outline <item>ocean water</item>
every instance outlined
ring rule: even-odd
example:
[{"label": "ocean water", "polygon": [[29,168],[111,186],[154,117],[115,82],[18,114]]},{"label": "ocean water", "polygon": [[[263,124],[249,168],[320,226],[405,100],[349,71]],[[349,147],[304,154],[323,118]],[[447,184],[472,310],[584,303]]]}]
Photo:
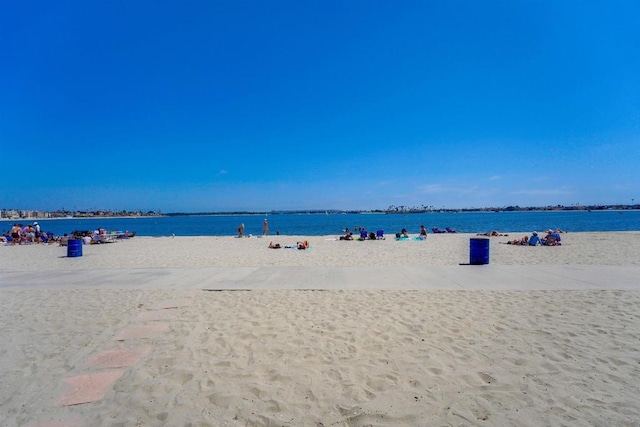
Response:
[{"label": "ocean water", "polygon": [[[263,219],[268,218],[270,234],[297,235],[339,235],[346,226],[353,231],[361,226],[369,231],[384,230],[385,234],[393,235],[405,227],[411,235],[419,233],[420,225],[424,225],[431,232],[432,227],[443,229],[447,227],[466,233],[482,233],[496,230],[500,232],[522,232],[541,231],[551,228],[558,228],[571,232],[602,231],[640,231],[640,211],[607,211],[496,212],[403,214],[288,214],[252,215],[177,216],[171,217],[77,219],[38,220],[43,231],[49,231],[59,235],[77,230],[91,230],[103,227],[108,230],[133,231],[142,236],[199,236],[203,235],[220,236],[236,236],[238,224],[245,223],[245,234],[261,235]],[[8,231],[15,221],[0,220],[0,230]],[[19,220],[24,225],[33,221]]]}]

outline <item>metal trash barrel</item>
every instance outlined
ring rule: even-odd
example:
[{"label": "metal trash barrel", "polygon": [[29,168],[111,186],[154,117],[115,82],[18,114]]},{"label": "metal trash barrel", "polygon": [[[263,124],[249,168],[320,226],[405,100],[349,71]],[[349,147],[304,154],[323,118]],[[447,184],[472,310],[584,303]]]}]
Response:
[{"label": "metal trash barrel", "polygon": [[489,264],[489,255],[490,239],[484,238],[470,238],[470,265],[480,265]]},{"label": "metal trash barrel", "polygon": [[68,240],[67,253],[67,257],[80,257],[83,255],[82,248],[83,243],[82,240],[76,239],[78,240]]}]

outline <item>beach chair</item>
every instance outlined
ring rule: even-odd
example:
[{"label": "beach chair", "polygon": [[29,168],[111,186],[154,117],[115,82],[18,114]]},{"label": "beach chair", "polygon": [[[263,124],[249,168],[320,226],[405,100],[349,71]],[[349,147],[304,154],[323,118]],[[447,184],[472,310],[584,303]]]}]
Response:
[{"label": "beach chair", "polygon": [[384,235],[384,231],[382,230],[377,230],[376,233],[376,239],[380,240],[385,238]]},{"label": "beach chair", "polygon": [[366,230],[361,230],[360,233],[360,240],[366,240],[368,234]]}]

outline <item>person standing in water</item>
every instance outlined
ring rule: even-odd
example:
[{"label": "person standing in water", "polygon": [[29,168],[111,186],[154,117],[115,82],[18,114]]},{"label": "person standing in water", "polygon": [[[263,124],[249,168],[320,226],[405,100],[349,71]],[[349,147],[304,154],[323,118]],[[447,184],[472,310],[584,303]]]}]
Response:
[{"label": "person standing in water", "polygon": [[268,223],[267,219],[265,218],[263,222],[263,236],[269,235],[268,234],[269,230]]},{"label": "person standing in water", "polygon": [[238,237],[243,237],[244,233],[244,227],[245,229],[244,223],[241,223],[239,227],[237,228],[238,232]]}]

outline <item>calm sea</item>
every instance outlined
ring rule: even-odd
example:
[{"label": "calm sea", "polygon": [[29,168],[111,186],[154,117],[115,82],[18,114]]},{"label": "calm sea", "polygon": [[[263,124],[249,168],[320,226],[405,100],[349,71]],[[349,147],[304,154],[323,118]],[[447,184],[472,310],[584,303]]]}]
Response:
[{"label": "calm sea", "polygon": [[[271,214],[267,216],[271,235],[278,233],[285,235],[339,235],[346,226],[352,230],[362,227],[369,231],[384,230],[385,234],[395,234],[405,227],[411,234],[417,234],[423,223],[431,233],[432,226],[442,229],[449,227],[464,233],[481,233],[496,230],[500,232],[515,231],[529,232],[557,228],[571,232],[602,231],[640,231],[640,211],[620,211],[498,212],[482,213],[379,214]],[[198,236],[202,235],[225,236],[236,235],[239,224],[245,223],[245,234],[261,235],[264,215],[225,216],[189,216],[134,218],[74,219],[39,220],[42,230],[59,235],[76,230],[91,230],[103,227],[108,230],[133,231],[142,236]],[[9,230],[15,221],[1,220],[0,230]],[[24,226],[31,221],[19,220]]]}]

